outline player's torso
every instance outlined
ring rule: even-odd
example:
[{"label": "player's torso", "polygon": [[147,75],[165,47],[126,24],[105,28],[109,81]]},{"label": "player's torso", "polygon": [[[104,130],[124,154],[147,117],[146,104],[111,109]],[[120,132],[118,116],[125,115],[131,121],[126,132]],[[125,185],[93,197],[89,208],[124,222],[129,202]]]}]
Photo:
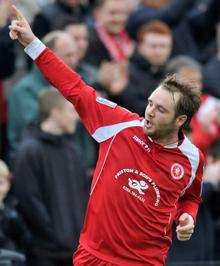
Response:
[{"label": "player's torso", "polygon": [[102,160],[104,165],[100,174],[96,186],[93,181],[93,194],[100,190],[105,194],[105,198],[110,197],[109,200],[112,201],[112,195],[118,202],[119,206],[123,199],[127,206],[132,205],[142,206],[146,208],[151,208],[158,209],[162,208],[167,210],[174,205],[189,182],[191,175],[191,165],[188,158],[177,148],[164,148],[150,141],[144,134],[142,128],[136,127],[124,130],[114,137],[109,149],[109,144],[102,144],[103,153]]},{"label": "player's torso", "polygon": [[[153,143],[145,136],[141,127],[133,127],[122,131],[110,140],[101,144],[99,170],[94,177],[86,222],[90,230],[91,236],[98,246],[108,244],[107,251],[112,247],[114,250],[110,251],[111,255],[117,247],[123,253],[122,245],[127,246],[133,249],[139,249],[142,253],[146,246],[158,240],[158,242],[164,242],[165,246],[169,246],[170,240],[167,232],[169,229],[176,211],[176,204],[181,194],[188,184],[191,177],[191,166],[189,161],[178,148],[170,149],[166,149]],[[102,235],[107,240],[105,244],[100,242],[99,237]],[[129,256],[125,247],[124,256]],[[98,232],[94,229],[98,227]]]}]

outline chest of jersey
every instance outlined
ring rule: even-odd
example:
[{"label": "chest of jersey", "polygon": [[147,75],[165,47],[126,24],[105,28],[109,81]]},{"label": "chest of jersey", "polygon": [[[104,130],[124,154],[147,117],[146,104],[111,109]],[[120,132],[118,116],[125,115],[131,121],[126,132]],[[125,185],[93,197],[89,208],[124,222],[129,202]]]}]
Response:
[{"label": "chest of jersey", "polygon": [[145,136],[140,128],[128,129],[121,132],[113,139],[107,153],[99,182],[102,187],[104,193],[104,197],[114,197],[114,200],[118,200],[117,204],[136,204],[156,208],[172,208],[190,181],[191,173],[191,168],[189,160],[177,149],[179,148],[170,149],[159,146],[152,142]]}]

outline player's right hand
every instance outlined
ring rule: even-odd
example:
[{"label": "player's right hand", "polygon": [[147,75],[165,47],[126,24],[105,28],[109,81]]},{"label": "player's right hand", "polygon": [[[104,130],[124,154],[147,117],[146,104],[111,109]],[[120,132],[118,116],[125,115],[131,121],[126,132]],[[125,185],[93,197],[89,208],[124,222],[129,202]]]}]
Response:
[{"label": "player's right hand", "polygon": [[11,6],[14,19],[11,21],[11,25],[9,27],[10,31],[9,34],[12,40],[14,40],[16,39],[25,47],[33,41],[36,37],[33,33],[28,22],[27,21],[20,11],[13,5]]}]

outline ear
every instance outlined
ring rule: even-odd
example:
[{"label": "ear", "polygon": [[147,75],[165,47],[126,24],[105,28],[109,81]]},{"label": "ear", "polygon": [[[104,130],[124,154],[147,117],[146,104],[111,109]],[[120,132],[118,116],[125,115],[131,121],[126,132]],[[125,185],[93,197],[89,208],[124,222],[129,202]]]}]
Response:
[{"label": "ear", "polygon": [[176,124],[178,128],[182,127],[184,123],[185,123],[187,119],[187,115],[181,115],[177,117],[176,120]]}]

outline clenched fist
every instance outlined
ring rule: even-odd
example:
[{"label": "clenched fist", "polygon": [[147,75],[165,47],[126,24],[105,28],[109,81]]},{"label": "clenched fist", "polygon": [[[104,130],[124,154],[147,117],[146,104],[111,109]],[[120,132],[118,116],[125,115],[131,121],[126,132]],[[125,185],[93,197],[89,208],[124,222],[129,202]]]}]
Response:
[{"label": "clenched fist", "polygon": [[187,213],[183,213],[179,218],[179,223],[176,229],[177,235],[178,240],[182,241],[186,241],[190,239],[194,231],[194,220],[191,215],[190,215]]}]

